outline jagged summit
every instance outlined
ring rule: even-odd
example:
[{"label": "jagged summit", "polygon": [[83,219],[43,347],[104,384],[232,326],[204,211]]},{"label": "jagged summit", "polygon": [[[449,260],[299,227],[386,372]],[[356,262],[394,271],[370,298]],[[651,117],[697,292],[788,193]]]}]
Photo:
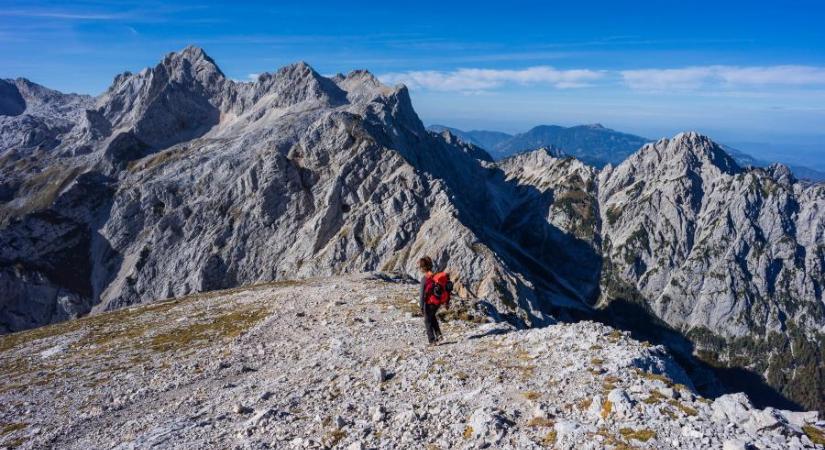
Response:
[{"label": "jagged summit", "polygon": [[647,144],[641,149],[615,168],[616,171],[627,170],[633,171],[640,170],[648,170],[654,166],[673,174],[691,172],[700,172],[706,170],[713,170],[728,174],[736,174],[743,170],[723,148],[706,136],[694,131],[679,133],[672,138],[663,138],[653,143]]}]

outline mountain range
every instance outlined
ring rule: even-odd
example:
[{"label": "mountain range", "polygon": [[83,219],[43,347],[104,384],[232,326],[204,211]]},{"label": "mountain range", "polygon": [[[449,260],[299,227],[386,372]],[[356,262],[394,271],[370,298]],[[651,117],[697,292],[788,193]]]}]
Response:
[{"label": "mountain range", "polygon": [[[505,158],[514,154],[542,147],[555,147],[601,170],[606,164],[618,165],[645,144],[654,141],[643,137],[616,131],[599,124],[591,124],[568,127],[553,125],[539,125],[525,132],[512,135],[498,131],[476,130],[465,131],[441,125],[430,125],[427,129],[438,132],[447,130],[464,141],[485,149],[496,159]],[[729,146],[721,144],[726,152],[737,161],[740,166],[767,167],[772,164]],[[825,173],[801,165],[789,165],[790,169],[797,178],[813,181],[825,181]]]},{"label": "mountain range", "polygon": [[[459,296],[495,306],[498,319],[520,327],[536,327],[585,318],[604,321],[671,348],[683,362],[698,389],[718,394],[729,386],[742,387],[762,404],[825,409],[825,306],[822,295],[825,254],[825,186],[798,181],[786,166],[744,167],[709,138],[692,131],[641,145],[618,161],[599,168],[572,157],[577,150],[551,145],[499,159],[448,131],[428,131],[415,112],[406,86],[385,86],[365,70],[325,78],[305,63],[295,63],[246,83],[229,80],[202,49],[189,47],[142,71],[117,75],[106,92],[96,97],[60,93],[21,79],[0,81],[0,290],[0,332],[8,333],[152,301],[262,282],[374,271],[395,272],[417,278],[416,260],[425,254],[454,275]],[[572,135],[613,136],[601,126],[586,126]],[[628,147],[635,137],[623,135],[609,141]]]}]

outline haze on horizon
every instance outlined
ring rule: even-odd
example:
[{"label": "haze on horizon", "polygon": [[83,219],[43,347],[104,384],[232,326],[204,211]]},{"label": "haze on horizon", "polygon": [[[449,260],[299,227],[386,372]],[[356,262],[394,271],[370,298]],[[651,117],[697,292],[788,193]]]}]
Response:
[{"label": "haze on horizon", "polygon": [[107,88],[115,74],[154,65],[165,54],[192,44],[203,47],[229,77],[244,81],[298,60],[305,60],[324,75],[365,67],[388,83],[406,83],[417,111],[426,124],[442,124],[464,129],[487,129],[519,133],[539,124],[573,125],[593,122],[653,139],[684,130],[697,130],[761,158],[825,169],[825,26],[825,6],[813,1],[776,2],[656,2],[565,4],[522,2],[506,7],[459,2],[419,2],[405,6],[377,2],[343,7],[338,2],[214,3],[143,1],[97,2],[11,1],[0,12],[0,78],[23,77],[60,91],[98,94]]}]

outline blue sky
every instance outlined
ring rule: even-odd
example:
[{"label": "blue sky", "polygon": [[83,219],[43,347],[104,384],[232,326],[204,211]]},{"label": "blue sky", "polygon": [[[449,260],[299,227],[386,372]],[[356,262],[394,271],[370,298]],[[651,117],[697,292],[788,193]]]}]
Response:
[{"label": "blue sky", "polygon": [[26,2],[5,0],[0,11],[0,78],[23,76],[58,90],[98,94],[106,88],[117,73],[153,65],[166,53],[193,43],[204,48],[229,76],[240,80],[303,59],[325,75],[365,67],[387,82],[404,82],[410,87],[415,106],[425,123],[440,123],[467,129],[482,128],[514,132],[545,123],[568,125],[599,122],[613,128],[655,138],[694,128],[724,142],[738,144],[758,156],[825,167],[825,15],[822,2],[708,2],[644,1],[622,2],[406,2],[402,6],[393,2],[190,2],[130,1]]}]

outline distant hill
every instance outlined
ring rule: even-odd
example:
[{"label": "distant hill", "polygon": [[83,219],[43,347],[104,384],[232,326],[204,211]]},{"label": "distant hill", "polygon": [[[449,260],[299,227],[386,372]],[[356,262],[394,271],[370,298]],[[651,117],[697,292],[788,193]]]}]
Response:
[{"label": "distant hill", "polygon": [[[544,147],[554,147],[562,150],[566,154],[575,157],[588,164],[600,169],[609,163],[615,166],[619,164],[645,144],[653,141],[646,138],[614,130],[599,124],[566,127],[555,125],[539,125],[526,132],[513,135],[497,131],[479,130],[466,131],[442,125],[433,125],[427,128],[439,132],[447,130],[464,141],[483,148],[489,152],[494,159],[502,159],[522,152]],[[765,168],[774,163],[759,159],[733,147],[722,145],[724,149],[739,165]],[[814,181],[825,181],[825,173],[804,166],[788,165],[796,178]]]},{"label": "distant hill", "polygon": [[466,131],[435,124],[429,128],[435,131],[448,129],[451,133],[468,142],[485,148],[497,160],[522,152],[544,147],[556,147],[590,165],[601,168],[608,163],[617,164],[651,140],[645,138],[612,130],[599,124],[568,127],[553,125],[543,125],[537,126],[526,132],[513,135],[500,132],[480,130]]},{"label": "distant hill", "polygon": [[503,132],[483,130],[475,130],[465,131],[454,128],[441,125],[432,125],[427,128],[432,131],[441,132],[445,130],[449,131],[456,136],[468,143],[484,148],[485,150],[492,151],[500,144],[514,137],[513,136]]},{"label": "distant hill", "polygon": [[[742,166],[767,167],[774,163],[759,159],[739,150],[726,145],[720,145],[724,150]],[[825,181],[825,173],[808,167],[788,164],[787,165],[796,178],[807,180],[814,181]]]}]

